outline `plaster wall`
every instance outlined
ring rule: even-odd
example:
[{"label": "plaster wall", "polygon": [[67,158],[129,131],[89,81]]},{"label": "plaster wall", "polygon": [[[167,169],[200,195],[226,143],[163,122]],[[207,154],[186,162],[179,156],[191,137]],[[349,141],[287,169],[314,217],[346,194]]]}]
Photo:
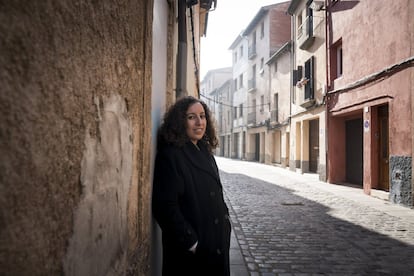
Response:
[{"label": "plaster wall", "polygon": [[[154,1],[153,30],[153,35],[152,52],[157,54],[153,56],[152,65],[152,78],[153,78],[151,110],[151,152],[153,153],[151,156],[151,172],[153,172],[156,152],[157,138],[157,131],[162,121],[167,106],[167,102],[169,102],[169,97],[166,93],[168,89],[170,79],[167,78],[169,69],[173,62],[168,53],[172,51],[168,42],[171,35],[168,28],[170,13],[174,13],[170,9],[168,2],[156,0]],[[161,230],[155,220],[153,220],[152,229],[152,267],[151,276],[162,275],[162,245]],[[153,177],[151,173],[151,184]]]},{"label": "plaster wall", "polygon": [[147,93],[151,88],[152,1],[125,1],[92,2],[74,1],[23,2],[7,1],[0,4],[0,81],[2,89],[0,96],[0,167],[1,241],[0,275],[149,275],[150,233],[150,183],[149,174],[150,144],[150,109],[151,95]]},{"label": "plaster wall", "polygon": [[[412,170],[407,164],[412,157],[413,130],[412,111],[413,91],[412,75],[414,70],[412,66],[405,66],[391,74],[387,74],[378,80],[350,90],[330,95],[329,104],[330,113],[335,116],[349,116],[355,112],[363,112],[363,118],[369,125],[364,134],[364,191],[369,194],[371,188],[378,187],[378,164],[376,136],[378,132],[376,112],[376,108],[381,105],[388,104],[389,166],[390,198],[392,202],[412,206]],[[364,0],[356,2],[348,1],[340,1],[332,7],[332,18],[331,43],[341,40],[343,53],[343,75],[337,79],[331,80],[331,88],[337,90],[359,81],[413,56],[413,40],[411,32],[413,21],[411,15],[414,11],[414,6],[410,1],[402,0],[390,2],[383,0],[373,2]],[[334,127],[336,119],[330,118],[329,128]],[[330,147],[333,147],[333,139],[330,139]],[[333,163],[332,168],[339,168]],[[329,173],[336,175],[333,170]]]},{"label": "plaster wall", "polygon": [[399,0],[395,1],[381,0],[376,1],[363,0],[359,1],[340,1],[332,7],[332,44],[341,39],[344,53],[343,76],[334,83],[336,89],[382,69],[390,65],[412,56],[412,44],[410,24],[413,6],[410,0]]},{"label": "plaster wall", "polygon": [[[290,76],[290,53],[291,52],[287,51],[284,53],[273,62],[269,64],[270,86],[270,102],[271,110],[275,109],[274,94],[278,93],[278,120],[280,123],[284,122],[289,119],[290,113],[290,85],[291,81]],[[275,66],[277,66],[277,70],[275,72]]]}]

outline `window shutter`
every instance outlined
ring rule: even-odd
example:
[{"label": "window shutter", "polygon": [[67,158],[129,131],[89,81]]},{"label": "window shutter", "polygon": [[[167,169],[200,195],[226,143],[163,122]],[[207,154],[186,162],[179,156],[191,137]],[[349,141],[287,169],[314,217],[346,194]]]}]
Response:
[{"label": "window shutter", "polygon": [[298,80],[298,74],[297,70],[293,70],[292,79],[292,85],[295,86]]},{"label": "window shutter", "polygon": [[314,99],[314,77],[315,79],[314,72],[314,61],[315,57],[313,55],[310,59],[310,79],[309,83],[310,89],[310,99]]},{"label": "window shutter", "polygon": [[302,76],[303,67],[302,66],[298,66],[297,72],[298,70],[298,75],[297,76],[298,80],[301,80],[303,75]]},{"label": "window shutter", "polygon": [[313,55],[310,59],[305,62],[305,78],[309,80],[308,81],[305,86],[305,99],[314,99],[314,57]]}]

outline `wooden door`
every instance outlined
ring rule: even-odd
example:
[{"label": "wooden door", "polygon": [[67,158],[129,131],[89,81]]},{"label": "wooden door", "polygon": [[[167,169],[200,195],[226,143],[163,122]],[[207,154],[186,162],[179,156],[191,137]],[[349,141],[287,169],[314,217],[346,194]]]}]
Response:
[{"label": "wooden door", "polygon": [[363,132],[362,117],[357,119],[349,120],[345,122],[346,132],[346,181],[349,183],[363,185]]},{"label": "wooden door", "polygon": [[255,161],[259,161],[260,159],[260,135],[261,134],[257,133],[255,135]]},{"label": "wooden door", "polygon": [[318,120],[313,120],[309,121],[309,170],[310,172],[314,172],[316,173],[318,169],[319,155],[319,120],[317,119]]},{"label": "wooden door", "polygon": [[379,148],[378,152],[379,156],[378,161],[379,159],[379,189],[389,191],[389,141],[388,118],[388,105],[384,106],[378,107],[378,114],[379,136]]}]

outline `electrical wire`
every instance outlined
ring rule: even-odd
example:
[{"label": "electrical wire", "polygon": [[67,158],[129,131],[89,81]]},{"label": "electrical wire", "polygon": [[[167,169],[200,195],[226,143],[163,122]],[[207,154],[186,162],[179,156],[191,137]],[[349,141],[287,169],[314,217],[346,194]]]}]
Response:
[{"label": "electrical wire", "polygon": [[[218,101],[214,99],[208,97],[202,94],[199,95],[206,99],[220,105],[229,107],[234,108],[240,108],[240,106],[235,106]],[[270,108],[270,103],[265,103],[261,104],[253,106],[243,106],[243,109],[253,108],[262,107],[266,105],[269,106],[269,110]]]}]

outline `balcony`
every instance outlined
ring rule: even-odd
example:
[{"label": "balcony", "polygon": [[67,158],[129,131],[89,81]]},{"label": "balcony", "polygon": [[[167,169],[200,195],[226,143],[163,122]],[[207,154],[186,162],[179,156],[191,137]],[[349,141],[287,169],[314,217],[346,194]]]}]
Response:
[{"label": "balcony", "polygon": [[298,27],[297,34],[297,38],[298,44],[300,49],[304,50],[309,48],[313,43],[315,39],[314,35],[313,34],[313,18],[312,16],[308,16],[302,24]]},{"label": "balcony", "polygon": [[257,54],[256,49],[256,44],[253,44],[249,46],[248,51],[248,57],[249,59],[253,59]]},{"label": "balcony", "polygon": [[276,110],[271,110],[271,114],[270,121],[273,122],[278,122],[278,109],[274,109]]},{"label": "balcony", "polygon": [[248,92],[255,92],[257,87],[256,86],[256,79],[254,78],[255,79],[248,80]]},{"label": "balcony", "polygon": [[248,124],[256,124],[256,111],[253,112],[249,113],[248,114]]},{"label": "balcony", "polygon": [[304,108],[308,108],[314,105],[315,103],[314,95],[313,90],[313,80],[305,77],[303,78],[297,82],[296,87],[299,88],[300,94],[301,95],[299,98],[298,104],[302,107]]}]

